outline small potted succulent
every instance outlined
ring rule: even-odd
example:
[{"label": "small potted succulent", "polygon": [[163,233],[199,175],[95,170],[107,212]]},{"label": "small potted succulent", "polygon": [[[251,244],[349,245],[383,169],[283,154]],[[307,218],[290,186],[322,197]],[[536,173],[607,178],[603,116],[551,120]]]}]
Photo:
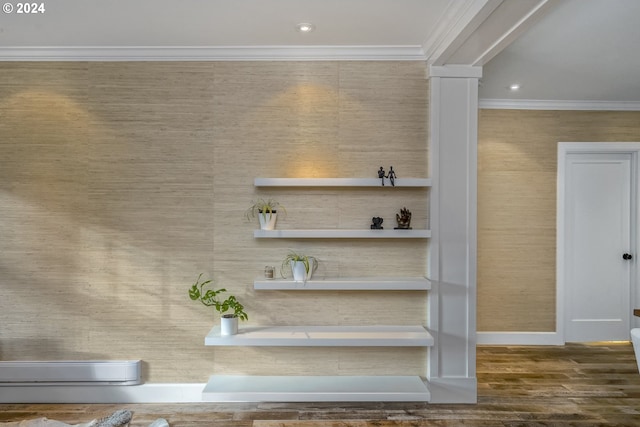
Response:
[{"label": "small potted succulent", "polygon": [[305,282],[311,278],[318,266],[318,261],[315,257],[297,253],[291,250],[284,259],[281,266],[281,274],[283,278],[286,278],[287,267],[290,267],[294,281],[298,281]]},{"label": "small potted succulent", "polygon": [[[189,290],[189,296],[191,300],[198,300],[204,305],[208,307],[214,307],[221,315],[221,335],[233,335],[237,333],[238,329],[238,319],[246,321],[249,317],[244,310],[244,306],[232,295],[223,300],[218,295],[227,291],[224,288],[217,290],[210,289],[205,291],[203,287],[211,282],[211,280],[200,282],[202,272],[196,281]],[[233,310],[233,313],[224,314],[229,310]]]}]

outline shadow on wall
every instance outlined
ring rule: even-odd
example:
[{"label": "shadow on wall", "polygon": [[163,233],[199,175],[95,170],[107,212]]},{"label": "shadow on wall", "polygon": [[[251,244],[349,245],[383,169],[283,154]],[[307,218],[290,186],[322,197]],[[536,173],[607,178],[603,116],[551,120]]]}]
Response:
[{"label": "shadow on wall", "polygon": [[[185,297],[190,277],[177,287],[175,277],[187,272],[203,270],[210,264],[211,234],[204,223],[211,206],[207,205],[195,217],[191,205],[186,216],[185,200],[161,200],[165,192],[157,158],[154,169],[155,181],[142,185],[146,177],[135,173],[136,165],[128,164],[129,176],[109,169],[108,165],[123,164],[131,154],[125,147],[135,140],[117,140],[120,135],[104,127],[86,105],[76,102],[78,95],[48,90],[24,90],[0,100],[0,114],[3,118],[0,128],[0,240],[0,284],[0,358],[18,360],[117,358],[150,358],[159,352],[150,341],[150,337],[162,347],[166,343],[183,339],[185,328],[168,319],[188,317],[189,308],[172,307],[170,299]],[[175,238],[172,226],[181,217],[192,231],[187,237]],[[108,150],[97,150],[95,140],[116,145],[116,159],[110,158]],[[199,185],[204,193],[211,189],[210,176],[206,176]],[[190,246],[186,240],[196,233],[203,235],[198,244]],[[163,205],[171,204],[168,217]],[[166,353],[171,354],[173,346],[169,345]],[[143,193],[149,196],[140,202]],[[145,338],[139,339],[142,330]]]}]

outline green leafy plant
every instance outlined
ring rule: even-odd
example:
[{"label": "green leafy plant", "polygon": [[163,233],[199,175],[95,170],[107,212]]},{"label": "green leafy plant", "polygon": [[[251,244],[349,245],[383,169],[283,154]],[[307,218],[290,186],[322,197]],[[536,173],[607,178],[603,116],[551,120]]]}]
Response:
[{"label": "green leafy plant", "polygon": [[286,214],[286,209],[280,203],[275,200],[270,198],[266,200],[261,198],[256,201],[249,207],[245,213],[247,220],[249,220],[256,217],[256,215],[262,215],[264,220],[267,221],[267,216],[271,216],[271,213],[275,213],[279,210]]},{"label": "green leafy plant", "polygon": [[[201,282],[202,272],[198,277],[196,281],[189,290],[189,296],[191,300],[195,301],[199,300],[204,305],[208,307],[213,307],[224,317],[237,317],[242,320],[248,320],[248,315],[244,310],[244,306],[232,295],[222,301],[219,296],[222,293],[227,291],[224,288],[217,290],[212,289],[204,290],[204,286],[212,282],[209,280]],[[234,314],[224,314],[225,312],[233,309]]]},{"label": "green leafy plant", "polygon": [[305,265],[305,269],[308,275],[310,269],[314,270],[318,267],[318,262],[317,258],[303,254],[290,250],[282,262],[281,269],[281,277],[286,278],[285,273],[288,267],[292,267],[292,262],[301,262]]}]

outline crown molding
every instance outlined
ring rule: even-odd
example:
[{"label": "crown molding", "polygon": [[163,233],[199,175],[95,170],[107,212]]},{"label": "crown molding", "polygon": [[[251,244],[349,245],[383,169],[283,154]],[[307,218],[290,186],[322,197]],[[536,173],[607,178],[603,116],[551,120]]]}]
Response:
[{"label": "crown molding", "polygon": [[537,110],[579,110],[602,111],[640,111],[640,101],[593,101],[571,100],[543,100],[521,99],[479,99],[479,109],[514,109]]},{"label": "crown molding", "polygon": [[0,61],[295,61],[350,60],[409,61],[425,61],[423,47],[417,46],[232,46],[210,47],[187,46],[169,47],[113,47],[109,46],[85,47],[0,47]]}]

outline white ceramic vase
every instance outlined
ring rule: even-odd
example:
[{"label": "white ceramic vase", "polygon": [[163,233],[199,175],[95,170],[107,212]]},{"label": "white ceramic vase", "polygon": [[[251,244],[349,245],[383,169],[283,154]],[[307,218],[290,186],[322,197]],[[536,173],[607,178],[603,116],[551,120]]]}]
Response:
[{"label": "white ceramic vase", "polygon": [[277,213],[275,212],[269,212],[267,213],[259,212],[258,215],[261,230],[274,230],[276,225]]},{"label": "white ceramic vase", "polygon": [[[226,315],[221,317],[221,336],[226,336],[233,335],[237,334],[238,330],[238,324],[239,322],[237,317],[230,315]],[[232,317],[225,317],[230,316]]]}]

